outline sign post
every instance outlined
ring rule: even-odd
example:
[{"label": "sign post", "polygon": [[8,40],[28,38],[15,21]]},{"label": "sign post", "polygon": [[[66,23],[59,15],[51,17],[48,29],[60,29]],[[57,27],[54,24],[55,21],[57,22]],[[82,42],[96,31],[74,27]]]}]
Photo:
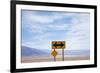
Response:
[{"label": "sign post", "polygon": [[64,49],[62,49],[62,59],[64,62]]}]

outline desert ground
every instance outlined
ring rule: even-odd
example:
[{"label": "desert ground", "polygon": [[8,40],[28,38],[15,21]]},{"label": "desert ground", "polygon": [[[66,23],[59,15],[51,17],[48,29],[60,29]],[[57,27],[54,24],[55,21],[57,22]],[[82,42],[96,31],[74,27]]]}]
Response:
[{"label": "desert ground", "polygon": [[[22,57],[21,58],[21,63],[26,63],[39,62],[50,62],[54,61],[54,57],[52,56],[24,56]],[[64,56],[64,61],[70,61],[83,60],[89,60],[90,58],[90,56],[66,56],[68,55]],[[62,61],[62,56],[56,56],[56,61]]]}]

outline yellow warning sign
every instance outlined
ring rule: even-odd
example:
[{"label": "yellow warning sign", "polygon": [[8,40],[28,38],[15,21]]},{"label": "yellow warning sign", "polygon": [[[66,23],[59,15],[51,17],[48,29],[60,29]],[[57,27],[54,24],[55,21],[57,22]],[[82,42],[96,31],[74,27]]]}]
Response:
[{"label": "yellow warning sign", "polygon": [[64,49],[65,47],[65,41],[52,41],[52,49]]},{"label": "yellow warning sign", "polygon": [[53,50],[51,54],[51,55],[55,57],[58,53],[56,52],[58,51]]}]

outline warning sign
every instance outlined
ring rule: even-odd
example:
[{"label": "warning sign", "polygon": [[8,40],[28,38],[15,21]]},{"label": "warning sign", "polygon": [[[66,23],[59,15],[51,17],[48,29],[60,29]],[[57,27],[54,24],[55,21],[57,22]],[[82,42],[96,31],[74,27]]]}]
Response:
[{"label": "warning sign", "polygon": [[64,49],[65,47],[65,41],[52,41],[52,49]]},{"label": "warning sign", "polygon": [[56,52],[58,51],[53,50],[55,51],[52,51],[51,55],[55,57],[58,53]]}]

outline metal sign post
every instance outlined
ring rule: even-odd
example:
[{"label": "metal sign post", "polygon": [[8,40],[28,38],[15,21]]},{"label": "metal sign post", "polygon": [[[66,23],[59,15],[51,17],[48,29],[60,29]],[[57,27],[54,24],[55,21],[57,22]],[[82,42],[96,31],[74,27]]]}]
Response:
[{"label": "metal sign post", "polygon": [[64,49],[62,49],[62,61],[64,61]]}]

